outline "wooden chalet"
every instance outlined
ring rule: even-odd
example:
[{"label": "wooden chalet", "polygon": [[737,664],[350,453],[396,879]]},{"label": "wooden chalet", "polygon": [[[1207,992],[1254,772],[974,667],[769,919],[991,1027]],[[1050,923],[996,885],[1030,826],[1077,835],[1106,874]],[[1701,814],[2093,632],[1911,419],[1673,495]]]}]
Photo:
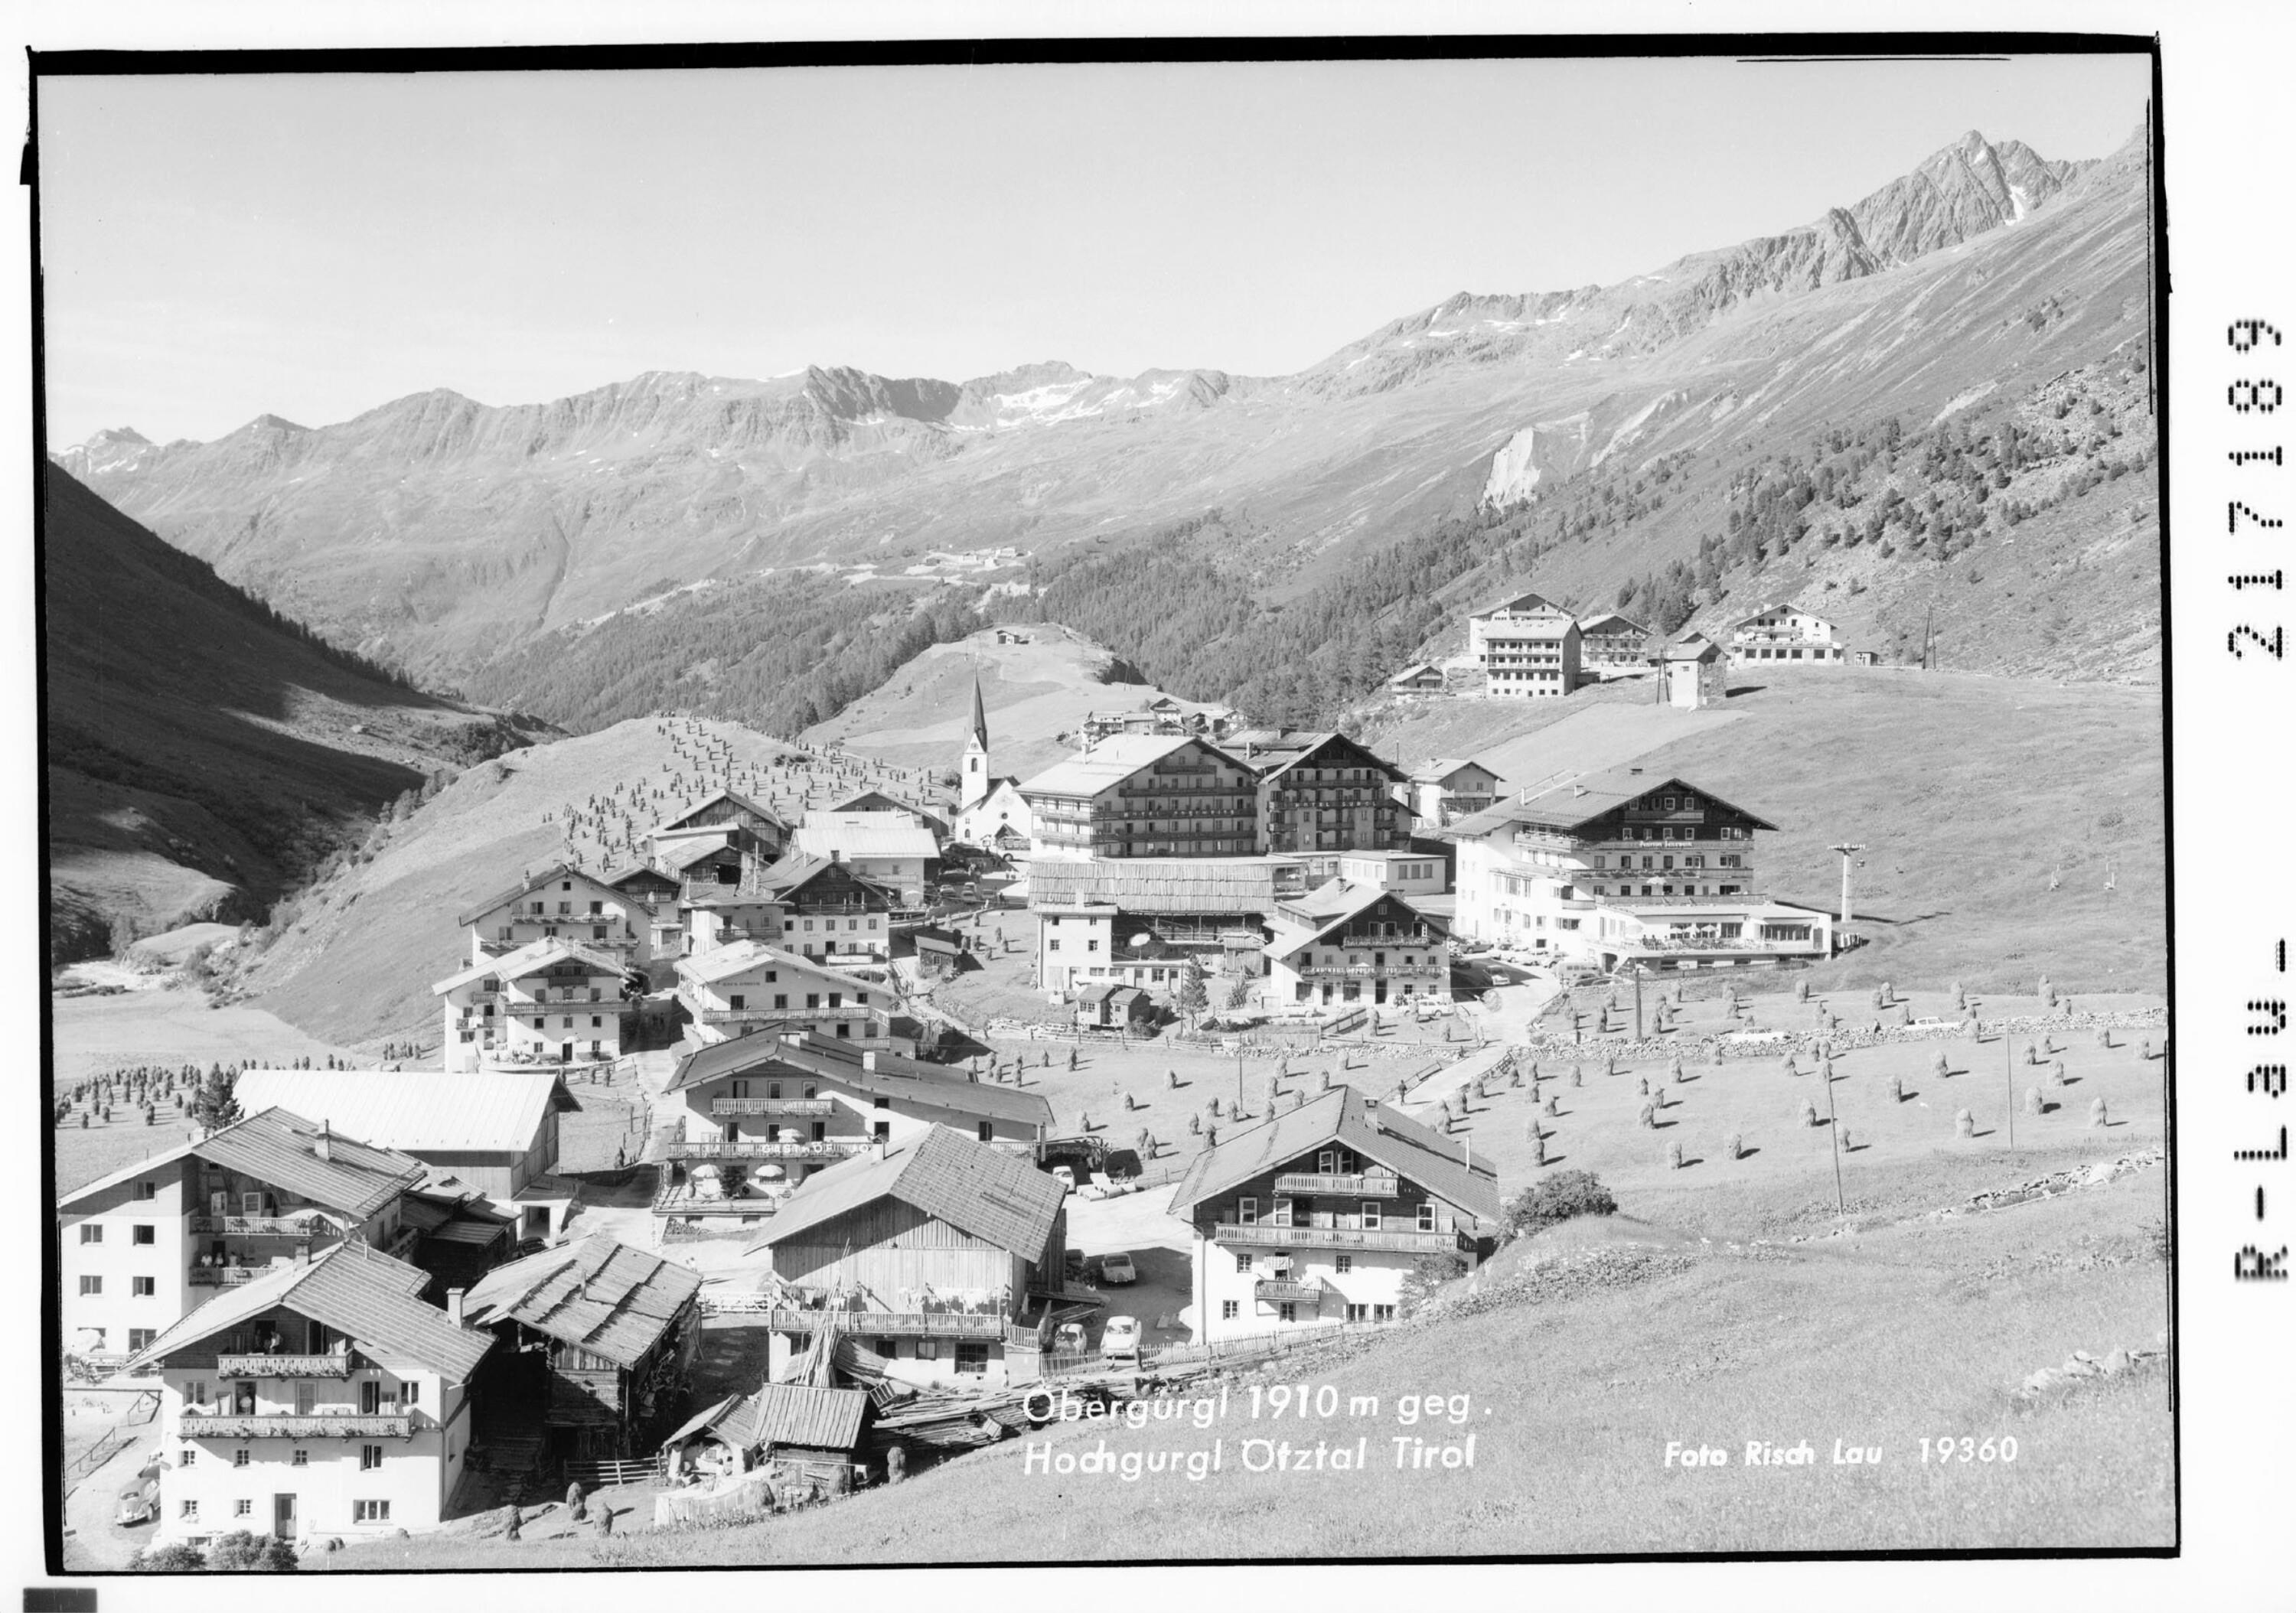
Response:
[{"label": "wooden chalet", "polygon": [[687,1377],[699,1341],[698,1273],[602,1234],[550,1249],[493,1270],[464,1296],[461,1316],[469,1324],[490,1329],[503,1339],[486,1384],[488,1410],[511,1427],[520,1419],[542,1431],[549,1454],[559,1459],[627,1458],[648,1449],[686,1390]]}]

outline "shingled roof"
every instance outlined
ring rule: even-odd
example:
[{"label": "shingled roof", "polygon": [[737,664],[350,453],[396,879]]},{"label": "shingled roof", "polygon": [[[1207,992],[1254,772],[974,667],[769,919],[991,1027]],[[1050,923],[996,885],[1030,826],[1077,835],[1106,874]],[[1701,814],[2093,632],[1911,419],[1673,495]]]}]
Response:
[{"label": "shingled roof", "polygon": [[634,1366],[657,1344],[701,1286],[700,1273],[619,1242],[602,1232],[575,1243],[545,1249],[491,1271],[464,1298],[464,1316],[473,1325],[492,1326],[509,1320],[626,1366]]},{"label": "shingled roof", "polygon": [[1393,1109],[1372,1103],[1342,1084],[1288,1111],[1231,1134],[1197,1156],[1176,1188],[1168,1207],[1172,1214],[1188,1218],[1198,1204],[1333,1142],[1386,1167],[1488,1227],[1496,1225],[1502,1210],[1496,1174],[1488,1166],[1470,1166],[1463,1153],[1436,1133]]},{"label": "shingled roof", "polygon": [[1105,903],[1139,913],[1264,913],[1274,905],[1277,860],[1255,856],[1222,859],[1160,858],[1097,861],[1036,860],[1029,872],[1031,909],[1048,914],[1082,902]]},{"label": "shingled roof", "polygon": [[922,1107],[942,1109],[966,1120],[1001,1119],[1049,1130],[1053,1120],[1050,1105],[1040,1094],[977,1081],[952,1069],[879,1052],[873,1069],[806,1043],[793,1044],[763,1033],[711,1044],[686,1056],[664,1090],[666,1096],[731,1075],[770,1075],[781,1070],[798,1079],[811,1078],[842,1085],[857,1092],[895,1098]]},{"label": "shingled roof", "polygon": [[449,1322],[443,1311],[415,1298],[430,1281],[428,1273],[359,1244],[344,1244],[327,1249],[306,1265],[280,1267],[225,1292],[183,1317],[130,1360],[127,1371],[136,1371],[275,1308],[291,1309],[349,1338],[355,1348],[381,1362],[414,1362],[454,1382],[466,1381],[494,1342],[490,1335]]},{"label": "shingled roof", "polygon": [[1528,798],[1505,800],[1460,821],[1440,833],[1446,840],[1473,839],[1517,824],[1529,824],[1573,831],[1644,795],[1670,791],[1690,793],[1742,815],[1755,827],[1773,830],[1776,826],[1676,775],[1645,773],[1637,767],[1621,766],[1560,781],[1531,793]]},{"label": "shingled roof", "polygon": [[[420,1160],[393,1150],[375,1147],[327,1131],[322,1125],[280,1108],[272,1108],[247,1117],[209,1135],[85,1184],[59,1198],[60,1208],[190,1154],[362,1221],[422,1181],[427,1169]],[[317,1153],[324,1136],[327,1158]]]},{"label": "shingled roof", "polygon": [[747,1249],[752,1251],[791,1240],[800,1233],[883,1198],[893,1198],[976,1238],[1031,1260],[1042,1256],[1067,1189],[1026,1158],[973,1141],[937,1125],[914,1140],[881,1156],[858,1156],[812,1175],[782,1206]]}]

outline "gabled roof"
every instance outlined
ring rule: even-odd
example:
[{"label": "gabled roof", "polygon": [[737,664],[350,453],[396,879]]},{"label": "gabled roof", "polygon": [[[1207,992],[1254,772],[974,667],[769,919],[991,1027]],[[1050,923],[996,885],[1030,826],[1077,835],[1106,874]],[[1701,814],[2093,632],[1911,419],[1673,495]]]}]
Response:
[{"label": "gabled roof", "polygon": [[862,812],[829,815],[808,811],[804,823],[795,831],[795,848],[803,855],[826,856],[832,850],[841,851],[845,857],[937,858],[940,848],[932,831],[904,812]]},{"label": "gabled roof", "polygon": [[[1283,903],[1271,916],[1275,937],[1269,944],[1269,954],[1280,959],[1316,944],[1366,909],[1383,900],[1395,901],[1410,913],[1447,933],[1448,921],[1422,911],[1406,895],[1378,885],[1353,885],[1335,878],[1300,898]],[[1290,919],[1284,908],[1309,915],[1312,923],[1303,927]]]},{"label": "gabled roof", "polygon": [[1496,601],[1472,613],[1472,617],[1488,617],[1502,610],[1518,611],[1556,610],[1561,608],[1540,594],[1531,592],[1525,593]]},{"label": "gabled roof", "polygon": [[1580,630],[1577,619],[1568,611],[1557,607],[1549,606],[1542,609],[1512,613],[1505,626],[1506,631],[1499,636],[1532,636],[1550,633],[1559,636]]},{"label": "gabled roof", "polygon": [[1434,674],[1439,677],[1439,670],[1429,663],[1422,661],[1410,664],[1390,676],[1388,681],[1390,684],[1408,681],[1423,674]]},{"label": "gabled roof", "polygon": [[59,1197],[60,1208],[187,1156],[196,1156],[362,1221],[422,1181],[427,1167],[409,1155],[332,1134],[324,1135],[329,1159],[321,1159],[315,1151],[324,1133],[321,1125],[280,1108],[267,1108],[213,1133],[81,1186]]},{"label": "gabled roof", "polygon": [[1046,917],[1067,913],[1080,901],[1109,904],[1142,913],[1265,913],[1275,899],[1275,861],[1262,856],[1223,859],[1161,858],[1092,861],[1038,859],[1029,870],[1030,907]]},{"label": "gabled roof", "polygon": [[832,868],[840,866],[855,883],[878,894],[890,906],[898,905],[894,892],[851,869],[849,864],[839,864],[825,856],[817,856],[792,850],[756,876],[752,895],[776,900],[788,900]]},{"label": "gabled roof", "polygon": [[730,1396],[695,1415],[660,1443],[668,1446],[703,1431],[735,1448],[748,1450],[769,1445],[849,1450],[859,1445],[872,1409],[867,1391],[770,1382],[748,1396]]},{"label": "gabled roof", "polygon": [[1702,635],[1691,633],[1676,642],[1667,645],[1663,651],[1663,659],[1669,661],[1703,659],[1719,652],[1719,647]]},{"label": "gabled roof", "polygon": [[1733,631],[1742,629],[1767,616],[1783,611],[1800,614],[1829,628],[1834,626],[1833,622],[1791,602],[1781,602],[1767,606],[1751,615],[1734,622],[1731,626]]},{"label": "gabled roof", "polygon": [[967,1120],[998,1119],[1049,1129],[1053,1119],[1049,1103],[1038,1093],[975,1081],[947,1069],[879,1052],[873,1069],[811,1044],[813,1037],[796,1044],[772,1035],[758,1034],[711,1044],[686,1056],[664,1090],[665,1097],[728,1076],[751,1074],[770,1076],[777,1070],[800,1080],[809,1078],[840,1085],[871,1096],[882,1095],[964,1117]]},{"label": "gabled roof", "polygon": [[1118,734],[1101,740],[1084,753],[1056,764],[1021,784],[1022,793],[1081,797],[1095,796],[1173,753],[1190,747],[1200,747],[1227,761],[1238,760],[1194,734]]},{"label": "gabled roof", "polygon": [[809,978],[831,979],[850,984],[851,978],[801,955],[746,938],[695,955],[680,956],[674,963],[678,978],[699,984],[711,984],[756,967],[791,968],[802,970]]},{"label": "gabled roof", "polygon": [[820,821],[828,815],[856,813],[891,812],[913,815],[930,825],[943,823],[944,815],[941,811],[908,801],[873,787],[862,790],[842,802],[825,810],[811,809],[805,815],[805,822]]},{"label": "gabled roof", "polygon": [[729,803],[741,810],[752,814],[784,829],[788,827],[787,820],[773,808],[746,795],[722,788],[685,810],[678,815],[657,826],[657,832],[687,826],[692,819],[705,810],[721,802]]},{"label": "gabled roof", "polygon": [[436,1071],[255,1069],[240,1074],[233,1091],[244,1109],[278,1107],[317,1118],[342,1134],[408,1153],[453,1151],[525,1153],[551,1113],[576,1110],[578,1107],[555,1074],[546,1071],[506,1071],[480,1078]]},{"label": "gabled roof", "polygon": [[526,1257],[489,1272],[464,1298],[464,1316],[474,1326],[492,1326],[509,1321],[630,1367],[655,1346],[700,1290],[700,1273],[599,1234]]},{"label": "gabled roof", "polygon": [[[681,873],[705,859],[730,856],[739,859],[743,854],[723,838],[712,840],[697,837],[678,840],[660,847],[658,854],[664,862]],[[723,826],[730,832],[733,825]]]},{"label": "gabled roof", "polygon": [[359,1352],[380,1359],[416,1362],[451,1382],[465,1382],[494,1342],[489,1335],[450,1323],[443,1311],[415,1298],[430,1282],[429,1273],[360,1244],[341,1244],[324,1251],[305,1265],[279,1267],[220,1294],[178,1321],[129,1362],[132,1372],[275,1308],[286,1308],[348,1336]]},{"label": "gabled roof", "polygon": [[1081,1003],[1144,997],[1147,994],[1136,987],[1124,984],[1110,982],[1087,987],[1076,993],[1076,1001]]},{"label": "gabled roof", "polygon": [[652,882],[675,889],[679,882],[675,877],[647,863],[636,863],[609,873],[603,882],[620,891],[632,883]]},{"label": "gabled roof", "polygon": [[1485,1224],[1496,1225],[1502,1211],[1496,1174],[1488,1166],[1470,1166],[1462,1150],[1431,1130],[1390,1109],[1372,1104],[1349,1086],[1341,1084],[1300,1107],[1231,1134],[1197,1156],[1176,1188],[1169,1207],[1172,1215],[1188,1216],[1198,1204],[1329,1143],[1336,1142],[1387,1167]]},{"label": "gabled roof", "polygon": [[1486,765],[1470,758],[1432,758],[1409,774],[1409,782],[1418,783],[1447,784],[1455,774],[1470,767],[1475,767],[1503,782],[1503,776]]},{"label": "gabled roof", "polygon": [[568,960],[584,963],[594,974],[622,976],[623,965],[566,936],[544,937],[512,951],[466,968],[432,986],[433,994],[439,995],[484,978],[517,978]]},{"label": "gabled roof", "polygon": [[457,916],[455,921],[457,926],[469,926],[505,904],[519,900],[545,885],[571,879],[604,888],[611,888],[605,881],[570,863],[560,862],[498,893]]},{"label": "gabled roof", "polygon": [[1391,782],[1404,782],[1406,776],[1403,771],[1361,743],[1334,731],[1291,731],[1274,728],[1239,731],[1227,736],[1225,744],[1243,753],[1240,758],[1264,781],[1276,778],[1292,768],[1308,763],[1334,746],[1383,771]]},{"label": "gabled roof", "polygon": [[800,1233],[884,1197],[898,1200],[958,1230],[1028,1259],[1041,1256],[1067,1190],[1027,1158],[975,1142],[937,1125],[915,1140],[877,1157],[856,1157],[813,1175],[782,1204],[765,1229],[747,1248],[753,1250],[792,1240]]},{"label": "gabled roof", "polygon": [[1630,633],[1639,635],[1647,635],[1647,628],[1618,612],[1612,611],[1580,618],[1578,624],[1583,634],[1601,633],[1609,634]]},{"label": "gabled roof", "polygon": [[1507,799],[1461,821],[1441,833],[1448,840],[1472,839],[1517,824],[1535,824],[1568,831],[1575,830],[1644,795],[1671,790],[1690,793],[1742,815],[1756,828],[1774,829],[1777,826],[1678,776],[1644,773],[1632,766],[1617,766],[1554,783],[1524,799]]}]

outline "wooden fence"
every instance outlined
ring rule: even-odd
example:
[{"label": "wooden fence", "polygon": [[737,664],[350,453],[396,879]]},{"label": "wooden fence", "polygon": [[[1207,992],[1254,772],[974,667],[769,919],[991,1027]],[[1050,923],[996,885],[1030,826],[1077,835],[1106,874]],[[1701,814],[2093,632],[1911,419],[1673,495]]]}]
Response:
[{"label": "wooden fence", "polygon": [[564,1476],[571,1482],[579,1482],[586,1491],[604,1486],[615,1486],[648,1481],[660,1474],[659,1459],[624,1459],[569,1460],[562,1463]]}]

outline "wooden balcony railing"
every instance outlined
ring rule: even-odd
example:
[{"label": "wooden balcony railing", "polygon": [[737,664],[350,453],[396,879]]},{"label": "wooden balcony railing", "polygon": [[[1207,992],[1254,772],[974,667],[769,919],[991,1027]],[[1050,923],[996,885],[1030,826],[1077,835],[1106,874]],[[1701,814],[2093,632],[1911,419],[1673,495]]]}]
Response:
[{"label": "wooden balcony railing", "polygon": [[718,1097],[711,1100],[711,1114],[725,1116],[745,1115],[782,1115],[796,1117],[825,1117],[835,1113],[836,1106],[832,1101],[824,1099],[787,1100],[746,1097]]},{"label": "wooden balcony railing", "polygon": [[898,1313],[866,1311],[798,1309],[777,1307],[767,1313],[767,1326],[775,1331],[809,1332],[833,1326],[841,1331],[866,1336],[902,1337],[912,1336],[1004,1339],[1009,1319],[1004,1313]]},{"label": "wooden balcony railing", "polygon": [[1398,1196],[1400,1178],[1391,1174],[1373,1173],[1337,1174],[1283,1173],[1275,1177],[1274,1190],[1276,1193],[1393,1198]]},{"label": "wooden balcony railing", "polygon": [[1305,1281],[1287,1279],[1270,1279],[1255,1282],[1254,1289],[1256,1300],[1262,1303],[1290,1303],[1320,1306],[1326,1287],[1319,1281]]},{"label": "wooden balcony railing", "polygon": [[349,1377],[354,1366],[350,1352],[288,1355],[277,1354],[229,1354],[217,1355],[217,1375],[221,1378]]},{"label": "wooden balcony railing", "polygon": [[1399,1228],[1362,1229],[1277,1225],[1267,1223],[1245,1225],[1220,1222],[1213,1227],[1212,1241],[1236,1247],[1283,1249],[1322,1249],[1412,1253],[1464,1251],[1468,1248],[1466,1238],[1459,1232]]},{"label": "wooden balcony railing", "polygon": [[341,1229],[327,1217],[315,1214],[281,1216],[194,1215],[190,1219],[190,1231],[196,1235],[279,1236],[308,1239],[340,1236]]},{"label": "wooden balcony railing", "polygon": [[269,1437],[316,1438],[407,1438],[412,1433],[412,1418],[410,1413],[273,1414],[248,1414],[222,1412],[199,1412],[186,1407],[179,1418],[178,1431],[183,1438],[246,1439]]},{"label": "wooden balcony railing", "polygon": [[192,1267],[188,1273],[189,1285],[194,1287],[231,1287],[244,1284],[259,1273],[257,1267],[226,1265],[219,1266]]},{"label": "wooden balcony railing", "polygon": [[668,1145],[669,1157],[676,1159],[825,1160],[840,1159],[873,1146],[870,1138],[849,1138],[787,1142],[759,1141],[672,1141]]}]

